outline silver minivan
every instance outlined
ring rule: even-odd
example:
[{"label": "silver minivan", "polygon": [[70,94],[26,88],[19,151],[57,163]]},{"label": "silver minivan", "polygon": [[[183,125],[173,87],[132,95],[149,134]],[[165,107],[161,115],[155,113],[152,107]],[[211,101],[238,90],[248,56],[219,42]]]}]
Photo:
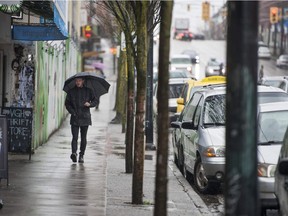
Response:
[{"label": "silver minivan", "polygon": [[288,125],[288,102],[275,102],[273,103],[259,104],[258,117],[258,167],[257,171],[258,177],[259,197],[261,202],[262,212],[268,209],[278,209],[278,202],[275,193],[274,185],[275,183],[275,178],[274,176],[279,155],[286,129]]},{"label": "silver minivan", "polygon": [[[179,117],[177,121],[171,123],[173,130],[172,141],[173,145],[178,147],[173,150],[177,149],[177,164],[187,178],[194,177],[194,183],[197,190],[202,193],[207,193],[218,188],[224,179],[225,157],[225,102],[226,90],[225,86],[214,85],[205,87],[201,90],[197,91],[186,105]],[[288,101],[288,94],[277,88],[265,86],[258,86],[258,96],[259,104],[281,101]],[[260,146],[258,150],[259,162],[259,169],[264,171],[266,161],[269,161],[264,153],[265,147]],[[263,175],[259,180],[264,182],[262,186],[260,182],[260,187],[263,192],[259,197],[269,197],[265,191],[270,186],[264,183],[268,179]],[[272,195],[275,193],[272,190]]]}]

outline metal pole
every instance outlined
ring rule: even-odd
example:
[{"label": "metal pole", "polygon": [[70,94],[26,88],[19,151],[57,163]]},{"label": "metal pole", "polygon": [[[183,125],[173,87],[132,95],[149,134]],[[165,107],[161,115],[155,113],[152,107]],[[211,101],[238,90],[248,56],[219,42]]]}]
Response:
[{"label": "metal pole", "polygon": [[281,19],[280,23],[281,25],[281,34],[280,49],[280,55],[284,54],[284,8],[283,4],[286,2],[282,2],[282,3],[280,8],[282,16]]},{"label": "metal pole", "polygon": [[275,23],[274,26],[274,39],[273,37],[274,42],[273,55],[276,56],[277,52],[276,48],[277,50],[277,31],[278,31],[277,27],[277,23]]},{"label": "metal pole", "polygon": [[225,193],[225,215],[231,215],[235,216],[240,215],[254,216],[258,214],[259,205],[258,200],[257,175],[257,79],[257,66],[258,60],[257,56],[258,46],[258,1],[228,1],[228,15],[227,38],[227,72],[226,121],[226,138]]},{"label": "metal pole", "polygon": [[[153,143],[153,48],[154,44],[153,37],[153,30],[150,30],[149,37],[148,62],[147,60],[147,84],[146,103],[146,123],[145,127],[146,135],[146,149],[150,149],[151,150],[155,149],[155,145]],[[153,24],[153,18],[150,18],[149,26],[149,30]]]}]

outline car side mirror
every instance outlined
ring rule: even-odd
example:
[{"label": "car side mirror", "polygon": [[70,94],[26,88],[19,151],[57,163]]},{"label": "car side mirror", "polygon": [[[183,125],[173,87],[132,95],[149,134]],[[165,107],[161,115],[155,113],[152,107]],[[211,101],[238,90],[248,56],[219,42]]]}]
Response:
[{"label": "car side mirror", "polygon": [[175,129],[180,128],[181,123],[177,121],[172,121],[174,122],[170,122],[172,123],[170,124],[172,128],[177,128]]},{"label": "car side mirror", "polygon": [[182,122],[181,127],[184,129],[195,129],[194,122],[192,121],[185,121],[187,122]]},{"label": "car side mirror", "polygon": [[288,159],[283,159],[281,160],[280,160],[278,165],[279,173],[282,175],[288,175]]},{"label": "car side mirror", "polygon": [[184,105],[184,98],[178,98],[177,100],[177,104],[182,105]]}]

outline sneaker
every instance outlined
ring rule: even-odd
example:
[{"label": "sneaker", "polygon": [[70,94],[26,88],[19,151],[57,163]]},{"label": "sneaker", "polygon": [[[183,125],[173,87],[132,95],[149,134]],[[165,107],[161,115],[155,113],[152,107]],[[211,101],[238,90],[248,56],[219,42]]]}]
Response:
[{"label": "sneaker", "polygon": [[80,163],[84,163],[84,160],[83,155],[79,155],[79,159],[78,162]]},{"label": "sneaker", "polygon": [[76,153],[72,153],[70,157],[71,158],[73,162],[77,162],[77,154]]}]

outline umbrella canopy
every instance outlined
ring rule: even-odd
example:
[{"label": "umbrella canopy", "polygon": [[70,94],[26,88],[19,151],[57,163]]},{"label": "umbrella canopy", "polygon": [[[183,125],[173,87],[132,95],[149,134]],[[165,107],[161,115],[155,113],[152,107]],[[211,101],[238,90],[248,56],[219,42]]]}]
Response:
[{"label": "umbrella canopy", "polygon": [[96,62],[92,63],[92,66],[96,69],[103,70],[105,67],[103,63],[99,62]]},{"label": "umbrella canopy", "polygon": [[92,89],[96,97],[99,97],[104,94],[108,93],[108,92],[110,85],[103,77],[98,76],[94,73],[90,72],[81,72],[72,76],[65,81],[63,89],[67,94],[69,90],[75,87],[75,79],[77,78],[81,78],[85,79],[84,84],[84,86],[88,87],[88,88]]}]

